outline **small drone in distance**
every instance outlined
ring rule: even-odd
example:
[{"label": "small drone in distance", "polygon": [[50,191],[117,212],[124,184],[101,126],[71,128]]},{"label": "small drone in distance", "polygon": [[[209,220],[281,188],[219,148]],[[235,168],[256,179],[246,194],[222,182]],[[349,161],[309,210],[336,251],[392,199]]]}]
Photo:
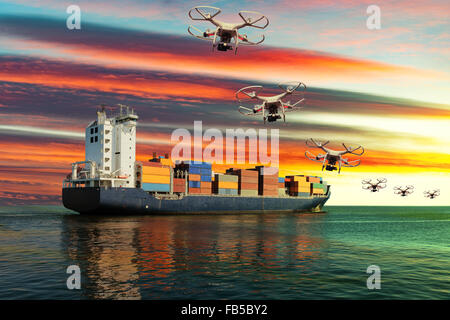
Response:
[{"label": "small drone in distance", "polygon": [[366,190],[370,190],[372,192],[379,192],[380,189],[382,189],[386,188],[386,184],[387,180],[386,178],[377,178],[377,180],[376,182],[372,182],[371,178],[370,180],[364,179],[366,180],[362,180],[362,184],[363,184],[362,188]]},{"label": "small drone in distance", "polygon": [[[250,41],[245,34],[240,34],[238,30],[244,27],[251,27],[260,29],[264,29],[268,26],[269,22],[267,17],[258,12],[250,11],[241,11],[237,14],[242,18],[243,22],[239,23],[228,23],[213,19],[222,11],[218,8],[209,6],[198,6],[191,9],[187,15],[194,21],[208,21],[215,26],[215,30],[212,31],[208,29],[204,32],[193,26],[188,26],[188,33],[197,38],[204,40],[212,41],[212,49],[217,48],[217,50],[222,51],[233,50],[232,44],[234,44],[234,50],[236,55],[239,44],[248,45],[257,45],[263,42],[265,38],[264,36],[257,42]],[[217,36],[219,39],[217,42]]]},{"label": "small drone in distance", "polygon": [[407,186],[398,186],[394,187],[394,193],[399,195],[403,197],[404,197],[414,192],[414,186],[410,185]]},{"label": "small drone in distance", "polygon": [[[249,116],[262,115],[264,122],[274,122],[282,117],[285,123],[285,113],[295,111],[302,109],[298,106],[304,101],[304,93],[306,86],[301,82],[287,82],[285,83],[280,83],[278,86],[283,92],[277,95],[271,96],[261,96],[260,93],[264,86],[250,86],[242,88],[236,92],[235,96],[239,103],[249,103],[255,100],[259,101],[261,103],[254,105],[252,109],[243,106],[239,106],[239,112],[244,115]],[[295,101],[293,104],[291,101],[283,101],[287,96],[291,96]]]},{"label": "small drone in distance", "polygon": [[[355,155],[360,156],[364,153],[364,149],[361,145],[355,148],[348,147],[343,143],[345,150],[341,151],[334,150],[324,147],[330,142],[328,141],[324,143],[316,142],[311,138],[308,140],[306,140],[306,146],[314,148],[318,148],[324,151],[326,154],[321,154],[315,155],[308,150],[305,152],[305,156],[310,160],[322,163],[322,172],[324,168],[328,171],[338,170],[338,173],[340,173],[342,167],[355,167],[360,165],[361,161],[360,159],[354,160],[349,160],[346,158],[341,157],[346,154],[351,154]],[[339,165],[336,168],[336,162]],[[360,153],[355,151],[360,150]],[[309,144],[312,142],[313,145]]]},{"label": "small drone in distance", "polygon": [[434,189],[436,190],[430,191],[432,190],[424,191],[424,196],[428,198],[433,199],[440,195],[440,190],[438,189]]}]

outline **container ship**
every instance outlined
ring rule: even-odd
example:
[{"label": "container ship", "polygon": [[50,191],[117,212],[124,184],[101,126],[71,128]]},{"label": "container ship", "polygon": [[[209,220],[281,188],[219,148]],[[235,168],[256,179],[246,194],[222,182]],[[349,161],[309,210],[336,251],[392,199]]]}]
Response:
[{"label": "container ship", "polygon": [[162,156],[155,153],[146,163],[136,161],[136,128],[138,117],[130,107],[120,105],[120,111],[116,114],[108,117],[104,109],[97,111],[97,119],[88,125],[85,132],[85,161],[72,163],[72,170],[63,181],[62,198],[65,207],[83,214],[97,214],[118,215],[135,214],[142,215],[161,214],[206,214],[284,212],[321,212],[323,206],[330,197],[330,187],[321,177],[304,175],[279,177],[277,168],[259,166],[249,169],[228,168],[225,173],[214,173],[210,163],[193,161],[173,161],[166,155]]}]

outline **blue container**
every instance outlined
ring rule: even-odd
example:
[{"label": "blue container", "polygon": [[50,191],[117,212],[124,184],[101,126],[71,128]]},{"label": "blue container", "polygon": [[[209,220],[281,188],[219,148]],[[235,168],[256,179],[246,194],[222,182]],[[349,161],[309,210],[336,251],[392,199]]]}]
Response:
[{"label": "blue container", "polygon": [[212,172],[211,169],[202,169],[204,168],[200,169],[200,174],[203,175],[207,175],[211,176]]},{"label": "blue container", "polygon": [[200,188],[201,186],[201,185],[200,181],[189,181],[189,187],[192,188]]},{"label": "blue container", "polygon": [[206,182],[211,182],[212,180],[212,179],[211,175],[207,176],[208,175],[202,175],[201,177],[201,181]]},{"label": "blue container", "polygon": [[190,166],[191,167],[202,168],[207,169],[211,169],[212,166],[211,163],[204,162],[192,161],[184,161],[184,164],[186,164]]},{"label": "blue container", "polygon": [[285,182],[285,178],[279,177],[278,180],[279,183],[281,183]]},{"label": "blue container", "polygon": [[170,184],[149,183],[142,183],[142,189],[145,191],[164,192],[169,192],[170,190]]},{"label": "blue container", "polygon": [[201,169],[199,168],[193,167],[189,167],[188,173],[189,172],[191,174],[196,174],[200,175],[201,173]]}]

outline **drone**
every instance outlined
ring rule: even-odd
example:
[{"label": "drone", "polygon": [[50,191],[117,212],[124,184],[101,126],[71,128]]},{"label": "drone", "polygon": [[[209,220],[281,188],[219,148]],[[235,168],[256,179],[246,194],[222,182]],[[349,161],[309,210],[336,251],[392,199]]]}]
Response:
[{"label": "drone", "polygon": [[425,191],[424,192],[425,197],[432,199],[433,199],[440,195],[440,190],[438,189],[436,189],[432,191],[431,190]]},{"label": "drone", "polygon": [[[244,27],[251,27],[260,29],[264,29],[268,26],[269,22],[268,18],[260,13],[252,11],[241,11],[237,14],[242,18],[243,22],[239,23],[228,23],[213,19],[222,12],[219,8],[208,6],[198,6],[191,9],[187,15],[194,21],[208,21],[215,26],[215,30],[208,29],[204,32],[193,26],[188,26],[188,33],[197,38],[204,40],[212,41],[212,51],[217,47],[217,50],[222,51],[233,50],[232,41],[234,39],[234,50],[236,55],[239,44],[248,45],[257,45],[263,42],[265,38],[263,34],[261,40],[254,42],[249,40],[246,34],[240,34],[238,30]],[[253,14],[257,18],[251,18]],[[212,10],[212,13],[207,11]]]},{"label": "drone", "polygon": [[[255,86],[250,86],[242,88],[236,92],[236,98],[240,104],[256,100],[260,102],[252,108],[248,108],[243,106],[239,106],[239,112],[242,114],[247,116],[262,115],[264,122],[274,122],[279,119],[283,118],[283,121],[286,122],[285,116],[287,112],[296,111],[300,109],[299,105],[304,101],[304,92],[306,88],[305,84],[298,82],[287,82],[278,84],[278,86],[283,92],[277,95],[271,96],[263,96],[259,95],[263,88],[264,87],[259,85]],[[291,96],[295,101],[293,104],[291,101],[283,101],[287,96]]]},{"label": "drone", "polygon": [[398,186],[394,187],[394,193],[399,195],[403,197],[404,197],[414,192],[414,186],[409,185],[407,186]]},{"label": "drone", "polygon": [[372,192],[377,192],[381,189],[387,188],[386,187],[387,178],[378,178],[376,182],[372,182],[370,178],[370,180],[364,179],[366,180],[362,180],[362,184],[363,184],[362,188],[366,190],[370,190]]},{"label": "drone", "polygon": [[[364,153],[364,149],[361,145],[355,148],[347,147],[343,142],[342,144],[346,150],[339,151],[330,149],[324,147],[330,142],[328,141],[324,143],[316,142],[311,138],[308,140],[306,140],[306,146],[314,148],[318,148],[324,151],[326,154],[321,154],[315,155],[307,150],[304,155],[310,160],[322,163],[322,172],[324,168],[328,171],[338,170],[338,173],[340,173],[342,167],[355,167],[360,165],[361,161],[360,159],[354,160],[349,160],[341,156],[347,154],[351,154],[355,155],[360,156]],[[355,151],[360,150],[360,153]],[[336,167],[336,162],[337,164],[338,167]]]}]

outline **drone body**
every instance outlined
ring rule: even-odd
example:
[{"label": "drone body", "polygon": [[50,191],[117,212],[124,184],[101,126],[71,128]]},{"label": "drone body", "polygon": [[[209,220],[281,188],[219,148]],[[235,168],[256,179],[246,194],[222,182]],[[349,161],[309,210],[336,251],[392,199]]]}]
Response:
[{"label": "drone body", "polygon": [[379,192],[379,190],[386,188],[386,184],[387,180],[386,178],[378,178],[376,182],[372,182],[372,180],[362,180],[362,184],[363,184],[362,188],[365,190],[369,190],[372,192]]},{"label": "drone body", "polygon": [[394,193],[399,195],[403,197],[404,197],[414,192],[414,186],[409,185],[407,186],[398,186],[394,187]]},{"label": "drone body", "polygon": [[[237,14],[242,18],[243,22],[239,23],[228,23],[220,21],[214,18],[222,11],[219,8],[207,6],[198,6],[191,9],[188,14],[191,19],[195,21],[207,21],[214,25],[215,29],[212,31],[208,29],[203,32],[193,26],[189,26],[188,33],[195,37],[204,40],[212,41],[212,45],[213,51],[217,46],[217,50],[224,51],[233,50],[233,44],[235,53],[236,54],[239,44],[248,45],[256,45],[262,43],[265,38],[263,35],[261,40],[255,42],[248,40],[247,35],[239,33],[239,29],[246,27],[251,27],[261,29],[263,29],[267,27],[269,23],[268,18],[258,12],[248,11],[242,11]],[[252,20],[251,15],[256,15],[256,18]],[[207,11],[212,9],[212,14]]]},{"label": "drone body", "polygon": [[440,195],[440,190],[438,189],[436,189],[432,191],[430,190],[424,192],[424,196],[430,199],[433,199]]},{"label": "drone body", "polygon": [[[310,160],[322,163],[322,170],[333,171],[338,170],[338,173],[340,173],[342,167],[355,167],[360,165],[361,161],[360,159],[354,160],[348,160],[347,158],[343,158],[343,155],[347,154],[351,154],[360,156],[364,153],[364,149],[361,145],[356,148],[349,148],[343,143],[345,150],[339,151],[330,149],[325,147],[329,142],[322,143],[314,141],[312,138],[306,141],[306,146],[314,148],[318,148],[325,152],[324,154],[319,154],[315,155],[307,150],[304,155]],[[354,152],[360,149],[360,152]]]},{"label": "drone body", "polygon": [[[304,93],[306,86],[300,82],[288,82],[286,83],[280,83],[278,86],[283,92],[277,95],[271,96],[261,96],[260,93],[263,88],[262,86],[251,86],[242,88],[236,92],[236,98],[240,104],[255,101],[259,102],[252,108],[248,108],[241,105],[239,107],[239,112],[244,115],[249,116],[262,115],[265,124],[267,122],[274,122],[279,119],[283,118],[284,123],[285,121],[285,114],[288,112],[295,111],[301,109],[300,105],[304,100]],[[293,97],[296,101],[292,104],[291,101],[283,101],[289,96]],[[297,96],[298,93],[301,96]]]}]

